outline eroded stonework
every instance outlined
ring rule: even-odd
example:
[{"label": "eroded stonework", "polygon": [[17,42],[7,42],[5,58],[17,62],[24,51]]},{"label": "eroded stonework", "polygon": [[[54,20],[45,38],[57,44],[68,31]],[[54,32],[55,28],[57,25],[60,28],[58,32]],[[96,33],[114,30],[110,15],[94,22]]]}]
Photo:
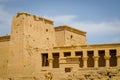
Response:
[{"label": "eroded stonework", "polygon": [[10,35],[0,36],[0,80],[119,80],[120,76],[120,43],[100,44],[87,44],[86,36],[86,32],[81,30],[76,29],[66,25],[54,27],[53,22],[53,21],[48,19],[27,13],[23,12],[21,12],[14,16],[12,22],[12,26]]}]

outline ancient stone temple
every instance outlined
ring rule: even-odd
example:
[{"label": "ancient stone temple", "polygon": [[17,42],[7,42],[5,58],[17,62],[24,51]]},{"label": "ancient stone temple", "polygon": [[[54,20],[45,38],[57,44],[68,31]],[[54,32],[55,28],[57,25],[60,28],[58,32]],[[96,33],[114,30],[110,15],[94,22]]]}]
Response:
[{"label": "ancient stone temple", "polygon": [[22,13],[17,13],[17,15],[13,17],[12,24],[11,32],[9,35],[1,36],[0,37],[0,80],[110,80],[119,80],[120,76],[120,43],[100,44],[87,44],[86,36],[86,32],[81,30],[76,29],[66,25],[54,27],[53,21],[45,18],[34,15],[28,14],[30,13],[20,12]]}]

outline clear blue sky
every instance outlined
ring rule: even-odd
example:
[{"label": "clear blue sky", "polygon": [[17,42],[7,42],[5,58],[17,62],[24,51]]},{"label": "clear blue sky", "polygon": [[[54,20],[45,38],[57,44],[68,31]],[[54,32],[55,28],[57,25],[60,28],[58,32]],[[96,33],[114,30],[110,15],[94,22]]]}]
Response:
[{"label": "clear blue sky", "polygon": [[16,15],[17,12],[26,12],[37,15],[46,17],[47,18],[54,20],[54,24],[57,26],[58,25],[68,25],[73,27],[79,29],[83,30],[87,32],[87,42],[91,44],[92,43],[113,43],[120,42],[120,0],[0,0],[0,35],[10,34],[12,16]]}]

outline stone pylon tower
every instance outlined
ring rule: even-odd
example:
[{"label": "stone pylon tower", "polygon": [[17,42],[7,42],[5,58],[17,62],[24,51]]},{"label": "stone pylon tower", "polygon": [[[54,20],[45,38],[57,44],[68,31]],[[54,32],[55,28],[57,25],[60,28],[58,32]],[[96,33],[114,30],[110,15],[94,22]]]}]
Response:
[{"label": "stone pylon tower", "polygon": [[[10,52],[8,62],[8,71],[9,77],[19,77],[25,75],[23,76],[28,76],[33,75],[35,70],[36,66],[42,66],[39,64],[37,64],[38,59],[37,61],[36,59],[41,57],[39,53],[42,51],[52,50],[54,45],[55,45],[55,33],[53,25],[53,21],[40,17],[33,15],[31,15],[27,13],[21,12],[23,13],[18,13],[17,15],[13,17],[12,26],[10,48]],[[38,58],[37,54],[38,55],[40,56]],[[40,59],[39,58],[39,63],[40,63]]]}]

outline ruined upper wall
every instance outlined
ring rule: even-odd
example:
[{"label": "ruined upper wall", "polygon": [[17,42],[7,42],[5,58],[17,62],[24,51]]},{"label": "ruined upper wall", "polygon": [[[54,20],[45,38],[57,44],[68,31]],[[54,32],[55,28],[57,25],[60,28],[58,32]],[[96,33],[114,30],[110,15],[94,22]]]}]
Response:
[{"label": "ruined upper wall", "polygon": [[[33,56],[37,53],[41,52],[42,51],[53,50],[53,48],[55,44],[55,32],[53,24],[53,21],[50,20],[45,18],[34,15],[28,13],[23,12],[17,13],[17,15],[13,17],[12,24],[11,36],[10,47],[10,53],[8,67],[8,72],[9,76],[11,76],[32,75],[34,73],[37,65],[39,66],[39,68],[43,65],[38,64],[34,64],[37,63],[33,61]],[[18,69],[19,67],[19,71]]]},{"label": "ruined upper wall", "polygon": [[44,21],[46,23],[53,24],[53,21],[46,18],[45,18],[38,16],[34,15],[24,12],[20,12],[18,13],[17,13],[16,17],[19,17],[21,15],[32,16],[33,17],[35,21]]},{"label": "ruined upper wall", "polygon": [[4,36],[0,36],[0,42],[10,41],[10,35],[6,35]]},{"label": "ruined upper wall", "polygon": [[[46,49],[46,50],[50,48],[54,48],[53,47],[55,44],[55,38],[54,40],[55,36],[54,37],[55,33],[55,29],[54,31],[53,21],[39,16],[34,15],[24,12],[21,12],[17,13],[17,15],[13,17],[12,26],[11,36],[11,40],[18,41],[22,42],[20,41],[23,40],[24,42],[24,43],[23,47],[26,43],[26,45],[28,44],[34,48]],[[21,40],[18,40],[19,39]]]}]

